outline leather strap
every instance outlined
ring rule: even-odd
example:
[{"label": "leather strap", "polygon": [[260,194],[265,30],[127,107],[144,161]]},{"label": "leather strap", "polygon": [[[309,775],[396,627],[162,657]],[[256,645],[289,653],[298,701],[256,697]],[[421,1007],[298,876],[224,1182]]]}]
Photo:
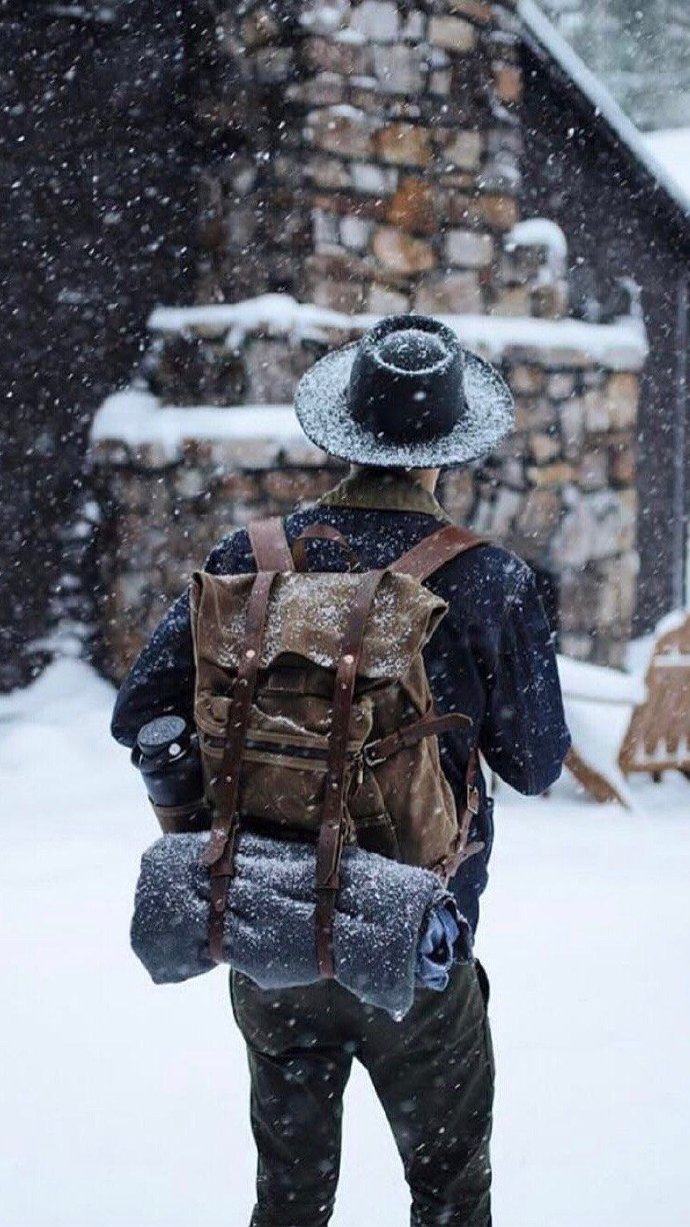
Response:
[{"label": "leather strap", "polygon": [[452,851],[431,869],[448,882],[454,875],[462,862],[483,849],[484,841],[468,842],[472,821],[479,812],[480,796],[477,784],[479,769],[479,756],[476,748],[472,747],[469,754],[466,778],[466,804],[459,822],[458,833],[454,841]]},{"label": "leather strap", "polygon": [[487,539],[477,536],[466,529],[453,525],[447,525],[424,538],[390,565],[389,571],[410,575],[422,582],[447,562],[464,552],[483,544],[489,544]]},{"label": "leather strap", "polygon": [[258,571],[294,571],[293,558],[287,540],[282,518],[276,516],[251,522],[247,529],[256,565]]},{"label": "leather strap", "polygon": [[211,918],[209,932],[209,946],[212,959],[221,963],[227,887],[234,870],[233,864],[238,824],[237,809],[241,768],[247,727],[260,664],[269,598],[278,573],[260,570],[256,575],[249,598],[246,617],[245,648],[239,664],[228,715],[225,745],[217,776],[213,786],[214,815],[209,840],[199,861],[211,871]]},{"label": "leather strap", "polygon": [[300,571],[307,571],[307,561],[305,541],[313,539],[323,539],[335,542],[341,547],[351,563],[351,569],[361,569],[361,564],[357,555],[350,545],[346,537],[332,526],[325,524],[311,524],[294,540],[292,550],[296,569]]},{"label": "leather strap", "polygon": [[364,761],[371,767],[381,763],[403,749],[412,746],[425,737],[442,734],[462,726],[466,728],[472,727],[474,721],[468,716],[461,713],[449,713],[441,715],[427,714],[420,720],[403,726],[388,736],[366,744],[363,753]]},{"label": "leather strap", "polygon": [[321,977],[334,977],[333,924],[336,897],[340,880],[340,866],[345,830],[345,782],[350,719],[356,677],[361,656],[365,627],[374,598],[385,571],[377,570],[366,573],[359,586],[350,611],[342,645],[342,652],[336,672],[324,796],[316,855],[316,936],[318,966]]}]

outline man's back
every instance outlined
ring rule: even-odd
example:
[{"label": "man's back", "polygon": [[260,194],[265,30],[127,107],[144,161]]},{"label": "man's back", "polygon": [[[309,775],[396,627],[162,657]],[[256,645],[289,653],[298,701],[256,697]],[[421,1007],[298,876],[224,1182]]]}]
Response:
[{"label": "man's back", "polygon": [[[461,813],[468,755],[472,737],[492,769],[521,793],[544,792],[557,777],[570,742],[564,722],[551,637],[529,568],[512,554],[487,543],[444,565],[426,584],[448,603],[448,611],[423,653],[435,704],[439,713],[458,711],[472,717],[472,734],[451,732],[440,736],[441,763]],[[449,519],[436,499],[407,475],[364,470],[347,479],[308,510],[298,508],[285,519],[286,536],[291,545],[307,526],[322,522],[340,530],[365,569],[385,567]],[[155,716],[173,711],[191,720],[193,705],[193,661],[188,602],[185,594],[168,614],[121,688],[113,719],[113,733],[123,744],[132,745],[141,726]],[[464,915],[476,930],[479,897],[485,886],[493,836],[492,802],[480,777],[481,808],[469,839],[483,841],[485,851],[467,861],[451,884]],[[214,574],[253,572],[255,565],[248,533],[241,529],[220,543],[211,553],[205,567]],[[315,539],[307,545],[309,570],[343,570],[349,563],[339,544]]]}]

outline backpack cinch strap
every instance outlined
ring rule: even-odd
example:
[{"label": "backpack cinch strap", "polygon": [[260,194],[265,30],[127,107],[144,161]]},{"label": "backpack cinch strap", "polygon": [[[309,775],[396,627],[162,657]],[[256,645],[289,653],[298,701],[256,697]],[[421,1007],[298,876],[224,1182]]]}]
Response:
[{"label": "backpack cinch strap", "polygon": [[[386,569],[366,573],[351,609],[336,676],[324,802],[317,849],[317,885],[316,928],[318,965],[321,977],[334,978],[333,926],[336,898],[339,887],[345,823],[344,791],[346,754],[351,709],[366,624],[377,589]],[[466,530],[449,525],[423,540],[393,563],[387,570],[411,575],[421,582],[454,557],[485,542]],[[468,853],[467,840],[472,820],[478,809],[479,794],[476,787],[477,753],[471,749],[467,775],[467,802],[452,853],[433,869],[443,876],[451,874]],[[453,713],[445,716],[426,715],[422,720],[380,742],[377,748],[379,757],[387,757],[404,746],[433,733],[441,733],[468,721],[468,717]]]},{"label": "backpack cinch strap", "polygon": [[209,930],[209,947],[212,960],[222,962],[224,920],[228,885],[234,871],[234,855],[238,826],[237,809],[241,768],[247,727],[260,664],[269,599],[278,571],[259,571],[254,581],[247,608],[245,647],[239,664],[228,715],[225,746],[213,790],[214,814],[209,841],[199,861],[210,870],[211,904],[211,918]]},{"label": "backpack cinch strap", "polygon": [[363,577],[350,611],[335,679],[324,798],[316,855],[316,933],[318,966],[321,977],[334,978],[333,925],[336,898],[340,882],[340,866],[343,846],[345,819],[345,773],[351,709],[357,672],[361,656],[365,627],[374,598],[385,571],[370,571]]}]

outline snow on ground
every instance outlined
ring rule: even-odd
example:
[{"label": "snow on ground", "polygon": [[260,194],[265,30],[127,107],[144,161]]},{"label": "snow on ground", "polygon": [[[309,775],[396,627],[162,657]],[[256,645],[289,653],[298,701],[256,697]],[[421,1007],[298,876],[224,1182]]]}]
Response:
[{"label": "snow on ground", "polygon": [[[0,1102],[0,1225],[21,1227],[246,1227],[251,1204],[254,1161],[247,1112],[248,1085],[243,1048],[229,1011],[226,974],[219,971],[182,986],[155,988],[128,948],[128,924],[140,850],[158,834],[138,778],[106,731],[113,690],[81,663],[66,661],[52,666],[30,690],[0,700],[0,786],[5,806],[1,867],[3,1092]],[[565,780],[548,800],[522,800],[504,788],[497,797],[497,843],[477,948],[492,978],[492,1016],[499,1071],[495,1131],[495,1221],[499,1227],[679,1227],[690,1224],[690,1064],[687,1058],[690,945],[687,898],[690,875],[690,784],[672,775],[661,785],[634,781],[635,814],[588,804]],[[370,1087],[357,1069],[347,1096],[341,1193],[333,1227],[401,1227],[407,1220],[407,1200],[396,1154]]]}]

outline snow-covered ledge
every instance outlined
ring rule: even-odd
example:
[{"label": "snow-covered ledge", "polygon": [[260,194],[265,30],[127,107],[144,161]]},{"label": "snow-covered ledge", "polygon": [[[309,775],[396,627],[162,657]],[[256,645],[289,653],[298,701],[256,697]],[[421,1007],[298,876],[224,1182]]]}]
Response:
[{"label": "snow-covered ledge", "polygon": [[188,445],[201,441],[223,444],[225,457],[230,460],[235,447],[240,464],[252,459],[263,467],[276,462],[288,452],[293,463],[321,463],[324,458],[323,452],[308,441],[302,432],[291,404],[247,404],[229,407],[205,406],[163,406],[159,398],[144,389],[132,387],[109,396],[95,415],[91,430],[91,444],[97,448],[103,444],[114,443],[138,455],[143,449],[156,466],[175,462],[183,456]]},{"label": "snow-covered ledge", "polygon": [[[463,314],[437,316],[455,331],[463,345],[495,363],[537,354],[545,367],[596,365],[611,371],[640,371],[648,355],[647,335],[642,320],[626,318],[611,324],[599,325],[570,319],[554,320],[520,317]],[[284,336],[295,342],[312,339],[325,341],[334,333],[360,334],[374,325],[382,317],[370,314],[345,314],[309,303],[301,303],[286,294],[268,294],[235,303],[188,307],[156,307],[147,322],[152,331],[162,333],[188,333],[215,339],[223,338],[226,349],[240,349],[247,334],[261,332],[269,336]]]}]

